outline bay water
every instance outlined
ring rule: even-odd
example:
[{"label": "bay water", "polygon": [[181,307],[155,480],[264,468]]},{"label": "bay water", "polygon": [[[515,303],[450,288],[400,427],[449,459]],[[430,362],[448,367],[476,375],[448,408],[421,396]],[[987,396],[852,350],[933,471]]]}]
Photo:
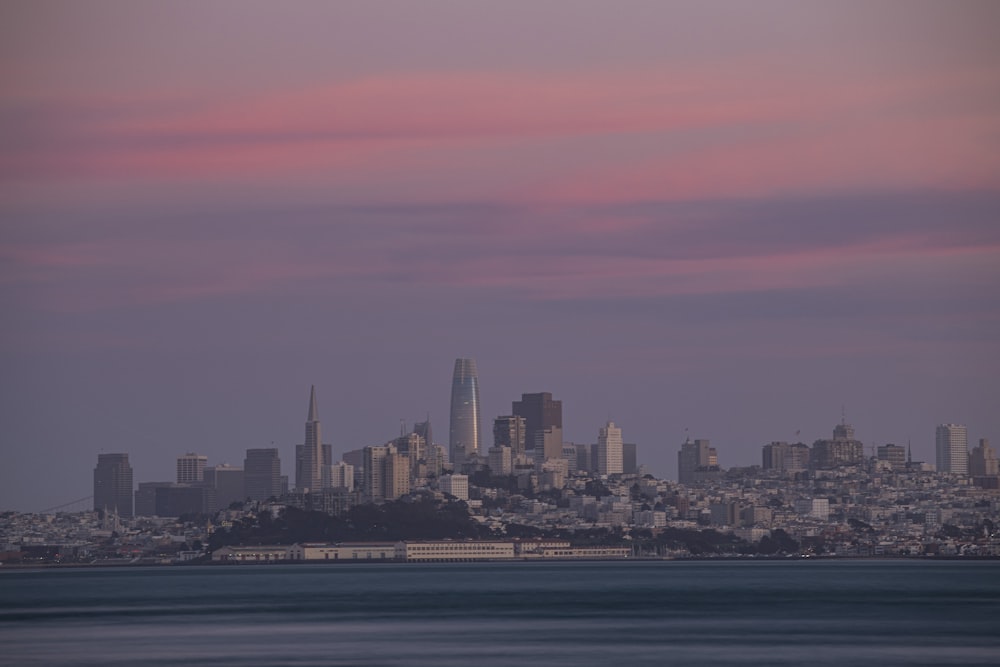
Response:
[{"label": "bay water", "polygon": [[1000,665],[1000,561],[836,560],[391,564],[364,563],[244,566],[129,567],[0,571],[0,663],[14,665],[225,665],[492,666],[532,664],[548,666],[629,665]]}]

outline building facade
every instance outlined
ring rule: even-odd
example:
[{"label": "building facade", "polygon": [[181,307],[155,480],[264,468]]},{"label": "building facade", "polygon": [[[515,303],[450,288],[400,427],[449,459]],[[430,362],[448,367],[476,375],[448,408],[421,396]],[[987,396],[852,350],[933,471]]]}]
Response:
[{"label": "building facade", "polygon": [[960,475],[969,475],[969,461],[967,429],[965,425],[953,424],[939,424],[936,429],[936,465],[938,471]]},{"label": "building facade", "polygon": [[620,474],[624,473],[623,460],[623,444],[621,430],[613,421],[608,421],[605,426],[600,428],[597,446],[598,450],[598,474],[603,475]]},{"label": "building facade", "polygon": [[834,427],[832,440],[818,440],[814,442],[810,456],[810,466],[815,469],[831,469],[846,466],[858,465],[864,462],[864,450],[863,443],[855,438],[853,426],[843,422]]},{"label": "building facade", "polygon": [[469,480],[468,476],[459,474],[443,475],[439,481],[441,491],[454,497],[460,500],[469,500]]},{"label": "building facade", "polygon": [[282,492],[282,482],[279,453],[276,448],[247,449],[244,464],[244,497],[254,501],[262,501],[272,497],[280,496]]},{"label": "building facade", "polygon": [[204,473],[207,463],[207,456],[189,452],[177,459],[176,480],[178,484],[187,484],[200,482],[204,481]]},{"label": "building facade", "polygon": [[678,481],[682,484],[693,484],[719,477],[721,473],[718,463],[716,448],[711,447],[709,439],[696,439],[693,441],[687,440],[682,446],[678,454]]},{"label": "building facade", "polygon": [[544,442],[544,431],[558,428],[561,432],[563,426],[562,417],[562,401],[552,400],[552,394],[548,392],[522,394],[521,400],[512,402],[512,414],[523,418],[525,423],[525,442],[526,448],[531,449],[535,448],[538,442]]},{"label": "building facade", "polygon": [[513,456],[524,455],[526,446],[526,423],[524,417],[513,415],[505,415],[494,418],[493,429],[494,446],[511,448]]},{"label": "building facade", "polygon": [[245,500],[244,493],[245,489],[244,472],[243,468],[236,467],[223,464],[205,468],[203,474],[204,484],[215,490],[215,509],[226,509],[233,503]]},{"label": "building facade", "polygon": [[93,474],[94,485],[93,492],[94,507],[95,511],[117,512],[120,517],[133,517],[133,470],[129,462],[128,455],[123,453],[98,454],[98,461]]},{"label": "building facade", "polygon": [[995,451],[989,444],[988,440],[984,438],[979,440],[978,446],[972,449],[970,456],[969,474],[974,477],[997,476],[1000,472],[998,472],[998,462]]},{"label": "building facade", "polygon": [[478,454],[480,447],[480,394],[478,373],[474,359],[460,358],[455,360],[452,382],[449,439],[449,455],[452,463],[457,469],[465,460],[466,455]]},{"label": "building facade", "polygon": [[305,425],[305,439],[301,449],[301,455],[296,457],[296,490],[301,493],[320,490],[323,486],[323,466],[333,462],[329,460],[324,460],[320,425],[317,406],[315,386],[311,386],[308,413]]},{"label": "building facade", "polygon": [[901,470],[905,469],[907,456],[905,447],[889,443],[889,444],[878,446],[877,451],[877,460],[886,462],[892,470]]}]

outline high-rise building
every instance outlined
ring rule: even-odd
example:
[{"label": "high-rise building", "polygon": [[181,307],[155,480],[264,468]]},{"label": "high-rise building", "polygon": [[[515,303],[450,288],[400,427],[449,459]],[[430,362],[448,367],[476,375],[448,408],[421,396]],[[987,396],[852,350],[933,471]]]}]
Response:
[{"label": "high-rise building", "polygon": [[855,438],[853,427],[843,421],[834,427],[832,440],[818,440],[814,442],[810,456],[810,464],[813,468],[822,469],[828,469],[861,464],[864,460],[864,452],[863,443]]},{"label": "high-rise building", "polygon": [[480,394],[478,373],[474,359],[460,358],[455,361],[452,384],[451,400],[449,447],[451,462],[456,469],[464,463],[466,454],[478,454],[480,442]]},{"label": "high-rise building", "polygon": [[431,447],[435,443],[433,443],[431,423],[428,418],[426,421],[415,423],[412,432],[422,437],[427,448]]},{"label": "high-rise building", "polygon": [[142,516],[176,517],[187,514],[205,514],[213,511],[217,505],[214,489],[202,484],[197,484],[162,482],[140,482],[135,494],[136,514]]},{"label": "high-rise building", "polygon": [[998,462],[995,451],[989,444],[988,440],[984,438],[979,440],[978,446],[972,449],[970,456],[969,467],[969,475],[975,477],[994,476],[998,476]]},{"label": "high-rise building", "polygon": [[693,442],[689,440],[684,443],[678,453],[678,479],[681,484],[691,484],[719,477],[721,470],[719,466],[716,449],[710,446],[709,439],[695,439]]},{"label": "high-rise building", "polygon": [[810,448],[803,443],[796,443],[790,444],[783,441],[776,441],[762,447],[763,470],[772,470],[788,472],[801,472],[807,470],[810,464]]},{"label": "high-rise building", "polygon": [[637,474],[639,470],[637,462],[637,445],[634,443],[623,443],[622,448],[622,454],[623,474]]},{"label": "high-rise building", "polygon": [[576,443],[573,446],[576,452],[577,463],[575,468],[580,472],[589,473],[593,471],[592,459],[591,455],[592,445]]},{"label": "high-rise building", "polygon": [[511,474],[512,470],[512,448],[507,446],[502,446],[496,445],[488,450],[488,465],[493,476],[505,476]]},{"label": "high-rise building", "polygon": [[877,447],[877,460],[886,462],[892,470],[903,470],[906,465],[906,448],[895,444],[890,443]]},{"label": "high-rise building", "polygon": [[525,454],[526,443],[526,423],[524,418],[516,415],[507,415],[495,418],[493,428],[494,445],[498,447],[510,447],[514,456]]},{"label": "high-rise building", "polygon": [[93,493],[94,507],[95,511],[117,512],[120,517],[133,517],[133,471],[128,459],[128,455],[123,453],[113,453],[111,454],[99,454],[97,465],[94,470],[94,488]]},{"label": "high-rise building", "polygon": [[308,414],[305,426],[305,440],[301,450],[301,458],[297,457],[296,466],[296,490],[301,493],[320,490],[323,485],[323,466],[333,462],[329,460],[324,461],[322,444],[315,389],[313,384],[310,393]]},{"label": "high-rise building", "polygon": [[[306,469],[306,449],[305,445],[295,445],[296,484],[301,484],[306,482],[308,477]],[[329,479],[329,465],[333,458],[332,453],[332,445],[328,444],[321,444],[321,484],[320,488],[326,488],[330,486]]]},{"label": "high-rise building", "polygon": [[384,460],[384,499],[389,500],[395,500],[410,492],[411,464],[409,456],[402,453],[390,446]]},{"label": "high-rise building", "polygon": [[535,431],[534,457],[536,461],[543,462],[562,458],[562,449],[563,445],[562,430],[560,427],[548,427],[540,431]]},{"label": "high-rise building", "polygon": [[459,474],[443,475],[439,481],[440,489],[443,493],[451,495],[460,500],[469,500],[469,487],[468,476]]},{"label": "high-rise building", "polygon": [[331,472],[331,488],[342,488],[353,491],[355,485],[354,470],[354,466],[346,462],[342,461],[330,466]]},{"label": "high-rise building", "polygon": [[951,424],[939,424],[936,429],[936,465],[939,472],[951,473],[961,475],[969,475],[969,461],[967,429],[965,425]]},{"label": "high-rise building", "polygon": [[247,449],[244,464],[244,496],[255,501],[262,501],[274,497],[280,496],[282,492],[282,477],[280,469],[280,460],[277,448],[260,448],[258,449]]},{"label": "high-rise building", "polygon": [[188,484],[204,481],[204,473],[207,463],[207,456],[189,452],[182,456],[178,457],[176,470],[177,474],[176,480],[178,484]]},{"label": "high-rise building", "polygon": [[521,417],[525,420],[525,444],[528,449],[534,449],[540,441],[544,441],[544,436],[539,436],[546,430],[550,430],[555,428],[562,429],[562,406],[561,401],[552,400],[552,394],[548,392],[522,394],[521,400],[512,402],[512,414]]},{"label": "high-rise building", "polygon": [[365,502],[380,502],[385,500],[385,461],[390,451],[395,451],[393,446],[368,446],[363,449],[363,493]]},{"label": "high-rise building", "polygon": [[246,499],[244,495],[245,489],[244,472],[242,468],[222,464],[205,468],[203,476],[205,485],[215,490],[216,509],[225,509],[235,502],[241,502]]},{"label": "high-rise building", "polygon": [[623,470],[623,444],[621,430],[613,421],[608,421],[605,426],[600,428],[597,446],[598,450],[598,473],[602,475],[621,474]]}]

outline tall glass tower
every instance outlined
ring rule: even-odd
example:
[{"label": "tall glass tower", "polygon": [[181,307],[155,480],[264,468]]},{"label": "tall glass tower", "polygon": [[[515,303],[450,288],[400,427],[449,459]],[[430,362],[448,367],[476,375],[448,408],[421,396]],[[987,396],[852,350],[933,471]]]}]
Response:
[{"label": "tall glass tower", "polygon": [[449,454],[452,463],[457,467],[465,461],[466,455],[478,453],[480,441],[480,396],[478,374],[474,359],[458,358],[455,362],[452,385],[450,422]]}]

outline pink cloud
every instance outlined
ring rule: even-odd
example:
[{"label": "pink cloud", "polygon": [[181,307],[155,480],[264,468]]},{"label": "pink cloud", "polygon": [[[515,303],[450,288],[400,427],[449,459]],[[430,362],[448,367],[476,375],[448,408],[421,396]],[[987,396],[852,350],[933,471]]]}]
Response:
[{"label": "pink cloud", "polygon": [[[620,200],[628,198],[729,196],[799,189],[833,188],[861,183],[980,185],[997,174],[996,109],[921,110],[947,94],[959,100],[985,83],[981,72],[904,77],[887,84],[876,77],[832,82],[790,71],[759,78],[767,63],[760,61],[734,67],[590,73],[564,76],[487,73],[384,76],[230,101],[206,99],[199,108],[184,94],[176,104],[148,104],[141,100],[63,100],[67,107],[104,105],[127,111],[108,122],[99,116],[83,122],[55,119],[39,131],[53,139],[0,158],[0,170],[9,177],[192,179],[302,179],[341,184],[364,193],[404,191],[414,172],[424,169],[422,189],[437,198],[455,196],[447,185],[455,174],[480,183],[483,190],[530,200]],[[530,172],[544,151],[563,151],[568,140],[580,151],[547,156],[535,185],[519,183],[516,155]],[[665,144],[662,149],[622,149],[622,137],[643,135]],[[510,151],[511,158],[496,162],[497,151]],[[671,148],[671,136],[682,142]]]}]

